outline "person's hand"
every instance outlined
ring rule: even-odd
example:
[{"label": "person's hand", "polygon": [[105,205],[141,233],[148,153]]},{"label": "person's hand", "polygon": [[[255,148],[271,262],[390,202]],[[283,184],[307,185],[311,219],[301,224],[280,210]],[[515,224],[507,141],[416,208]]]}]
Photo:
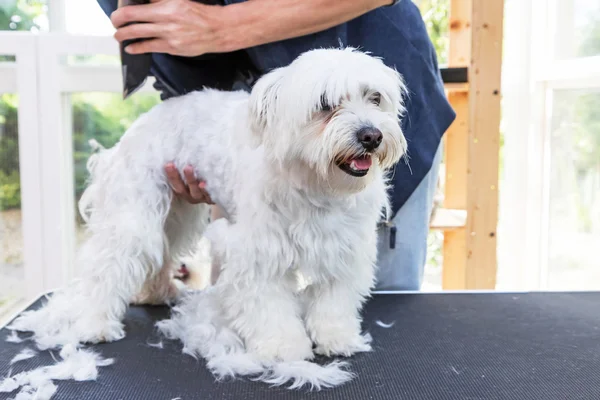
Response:
[{"label": "person's hand", "polygon": [[[128,6],[117,9],[111,16],[111,22],[117,30],[114,36],[120,43],[126,40],[141,39],[145,40],[128,45],[124,50],[130,54],[153,53],[166,53],[178,56],[197,56],[207,53],[214,53],[231,51],[227,44],[227,24],[223,17],[225,7],[217,5],[208,5],[187,0],[151,0],[150,4]],[[138,22],[130,25],[125,25],[134,22]]]},{"label": "person's hand", "polygon": [[183,181],[177,169],[173,163],[169,163],[164,167],[170,184],[175,194],[181,198],[192,204],[198,204],[203,203],[210,204],[214,204],[208,193],[205,189],[206,185],[205,181],[200,181],[195,177],[192,166],[188,166],[183,169],[186,182]]}]

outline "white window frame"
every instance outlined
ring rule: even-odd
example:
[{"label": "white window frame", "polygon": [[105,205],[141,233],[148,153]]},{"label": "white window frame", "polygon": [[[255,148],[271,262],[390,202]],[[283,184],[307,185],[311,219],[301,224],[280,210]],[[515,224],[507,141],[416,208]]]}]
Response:
[{"label": "white window frame", "polygon": [[505,18],[505,46],[511,52],[505,52],[503,68],[503,110],[505,127],[505,186],[501,202],[501,224],[505,228],[501,246],[503,275],[508,277],[505,283],[507,287],[525,290],[546,290],[548,271],[548,241],[550,166],[550,140],[549,133],[553,91],[557,89],[591,89],[600,88],[600,56],[562,60],[555,59],[554,46],[558,0],[507,0]]},{"label": "white window frame", "polygon": [[24,277],[26,284],[26,296],[30,298],[43,291],[44,259],[42,248],[44,243],[42,234],[43,230],[42,197],[40,193],[42,182],[41,148],[39,130],[37,91],[36,50],[37,45],[34,37],[27,33],[12,33],[9,39],[0,37],[0,54],[16,56],[16,62],[0,63],[0,93],[18,93],[18,129],[19,151],[19,166],[21,183],[21,214],[22,222]]},{"label": "white window frame", "polygon": [[[68,94],[79,92],[103,92],[122,93],[122,79],[120,66],[72,66],[61,64],[61,58],[72,55],[119,55],[118,43],[112,37],[98,36],[79,36],[62,33],[49,33],[38,35],[40,68],[38,72],[41,119],[46,122],[40,128],[43,148],[42,155],[42,162],[45,167],[42,192],[48,197],[43,205],[43,213],[47,221],[44,225],[45,229],[46,288],[50,289],[62,286],[76,275],[73,257],[75,253],[75,208],[74,200],[71,107]],[[140,92],[152,90],[150,79]]]}]

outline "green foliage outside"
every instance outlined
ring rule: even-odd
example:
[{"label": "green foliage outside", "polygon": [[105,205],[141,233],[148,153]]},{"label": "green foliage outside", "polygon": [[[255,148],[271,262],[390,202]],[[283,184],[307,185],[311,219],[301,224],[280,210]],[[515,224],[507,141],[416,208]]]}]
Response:
[{"label": "green foliage outside", "polygon": [[[0,210],[15,208],[20,208],[21,202],[20,189],[18,137],[17,112],[17,96],[3,93],[0,97]],[[11,0],[0,3],[0,30],[36,30],[40,28],[35,19],[43,14],[45,1],[28,0]],[[0,62],[15,61],[13,56],[0,55]]]},{"label": "green foliage outside", "polygon": [[28,31],[33,30],[38,30],[40,27],[36,19],[43,14],[46,6],[46,1],[42,0],[6,0],[0,3],[0,30]]},{"label": "green foliage outside", "polygon": [[20,197],[19,160],[17,118],[17,100],[15,95],[4,94],[0,96],[0,210],[20,207],[21,198]]},{"label": "green foliage outside", "polygon": [[450,0],[421,0],[418,4],[430,38],[436,50],[439,65],[445,65],[448,61],[449,35],[448,27],[450,7]]}]

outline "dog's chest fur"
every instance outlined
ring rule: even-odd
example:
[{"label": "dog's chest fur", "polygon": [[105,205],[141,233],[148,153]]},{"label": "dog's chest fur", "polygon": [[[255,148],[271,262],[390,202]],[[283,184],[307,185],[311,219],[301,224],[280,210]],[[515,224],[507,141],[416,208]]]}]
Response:
[{"label": "dog's chest fur", "polygon": [[376,235],[377,223],[386,204],[386,193],[382,178],[374,182],[362,192],[329,202],[321,200],[319,206],[315,206],[315,201],[299,194],[290,203],[280,202],[272,207],[291,250],[292,263],[288,267],[293,271],[297,271],[312,281],[325,281],[338,278],[353,273],[355,265],[370,266],[376,262]]}]

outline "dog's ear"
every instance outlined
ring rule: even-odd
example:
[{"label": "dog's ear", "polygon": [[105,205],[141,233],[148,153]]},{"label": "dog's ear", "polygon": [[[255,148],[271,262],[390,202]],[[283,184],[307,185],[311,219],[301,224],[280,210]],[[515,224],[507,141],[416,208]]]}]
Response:
[{"label": "dog's ear", "polygon": [[385,65],[385,70],[388,76],[390,77],[393,84],[387,87],[395,89],[390,94],[390,100],[396,109],[398,117],[404,117],[406,110],[405,105],[409,92],[404,80],[403,76],[394,68],[389,67]]},{"label": "dog's ear", "polygon": [[258,143],[262,143],[264,138],[264,132],[274,124],[278,99],[278,94],[281,83],[284,68],[279,68],[273,70],[262,77],[256,82],[250,95],[249,104],[249,114],[251,129]]}]

